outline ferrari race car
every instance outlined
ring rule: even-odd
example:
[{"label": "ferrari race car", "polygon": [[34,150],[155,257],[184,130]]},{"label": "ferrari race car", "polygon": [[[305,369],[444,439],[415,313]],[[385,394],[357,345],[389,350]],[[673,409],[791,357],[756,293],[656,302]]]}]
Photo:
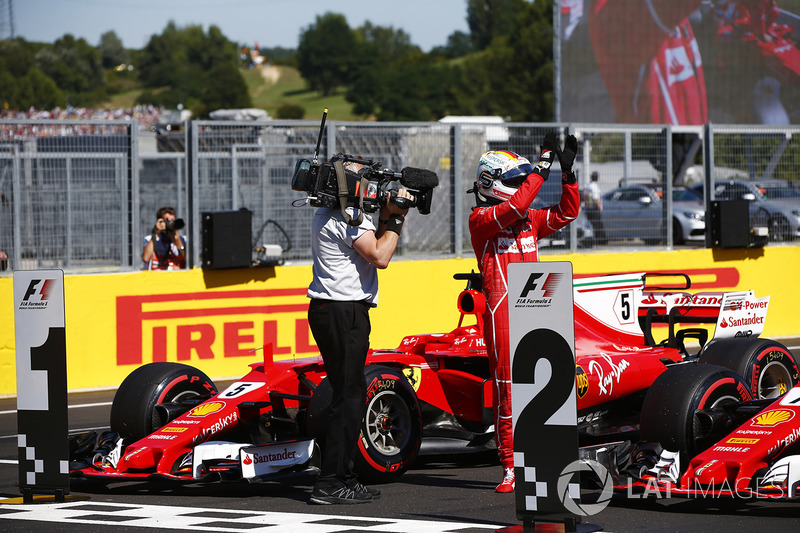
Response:
[{"label": "ferrari race car", "polygon": [[[752,399],[744,380],[734,372],[716,365],[676,365],[663,373],[651,387],[642,408],[641,441],[635,444],[626,442],[583,448],[580,456],[590,464],[590,470],[600,477],[603,488],[638,496],[761,499],[800,499],[800,385],[796,385],[784,395],[775,399]],[[597,483],[598,477],[589,475]]]},{"label": "ferrari race car", "polygon": [[[222,391],[200,370],[179,363],[157,362],[138,367],[121,384],[112,403],[109,432],[70,435],[71,476],[105,481],[165,479],[188,482],[244,479],[257,481],[316,471],[331,391],[320,357],[275,361],[267,345],[263,363],[252,364],[249,373]],[[760,338],[769,298],[756,299],[752,292],[690,294],[691,282],[687,275],[633,273],[574,279],[574,314],[579,442],[583,447],[638,438],[639,422],[653,403],[647,389],[672,367],[691,376],[705,376],[711,369],[736,377],[733,396],[729,386],[700,397],[690,407],[705,411],[712,435],[728,423],[714,409],[739,398],[778,398],[799,381],[798,365],[791,352],[778,342]],[[376,349],[369,352],[365,372],[368,390],[355,465],[363,482],[388,482],[403,473],[419,454],[466,452],[493,449],[492,384],[482,331],[485,300],[480,288],[480,274],[456,274],[468,283],[457,299],[460,316],[457,327],[449,332],[406,336],[396,349]],[[681,429],[686,435],[690,415],[683,412],[649,439],[656,441]],[[716,324],[713,340],[707,342],[709,332],[696,324]],[[751,407],[744,403],[734,411],[733,420]],[[669,386],[655,398],[669,397]],[[693,457],[696,448],[689,448],[684,455]],[[692,355],[692,346],[703,349]]]}]

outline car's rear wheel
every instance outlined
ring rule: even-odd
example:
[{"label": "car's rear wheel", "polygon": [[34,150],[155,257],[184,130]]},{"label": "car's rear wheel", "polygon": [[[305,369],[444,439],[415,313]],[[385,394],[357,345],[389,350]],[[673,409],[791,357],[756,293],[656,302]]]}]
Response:
[{"label": "car's rear wheel", "polygon": [[[422,424],[420,406],[414,390],[402,373],[389,367],[368,364],[364,371],[367,385],[367,394],[355,460],[355,468],[362,482],[387,482],[401,475],[410,465],[417,456],[421,444]],[[318,440],[324,449],[324,436],[327,425],[328,409],[333,395],[329,380],[325,377],[314,390],[305,420],[306,434]]]},{"label": "car's rear wheel", "polygon": [[751,399],[747,386],[740,376],[728,369],[716,365],[688,363],[670,367],[658,377],[648,391],[642,406],[640,424],[640,438],[644,441],[660,443],[666,450],[680,453],[680,466],[685,469],[690,459],[716,442],[718,437],[705,431],[702,422],[694,414],[699,410],[704,409],[721,408],[727,405],[735,405]]},{"label": "car's rear wheel", "polygon": [[212,380],[199,370],[188,365],[168,362],[156,362],[139,367],[126,377],[116,392],[112,405],[110,417],[111,430],[117,432],[129,444],[148,435],[167,422],[161,414],[157,413],[156,405],[171,402],[178,403],[191,398],[201,398],[216,394],[217,390]]},{"label": "car's rear wheel", "polygon": [[420,406],[414,390],[402,373],[392,368],[371,365],[366,368],[367,395],[364,418],[358,445],[359,452],[356,456],[356,467],[360,478],[366,482],[387,482],[399,476],[407,470],[418,454],[421,443],[422,423]]},{"label": "car's rear wheel", "polygon": [[699,362],[725,367],[740,375],[747,382],[752,398],[778,398],[800,381],[800,368],[794,356],[784,345],[771,339],[751,338],[714,339],[705,346],[699,358]]}]

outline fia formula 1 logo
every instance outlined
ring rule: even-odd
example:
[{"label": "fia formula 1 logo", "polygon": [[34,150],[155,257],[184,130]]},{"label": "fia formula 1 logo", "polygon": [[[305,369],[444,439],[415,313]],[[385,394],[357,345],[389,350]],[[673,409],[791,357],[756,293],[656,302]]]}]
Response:
[{"label": "fia formula 1 logo", "polygon": [[530,274],[520,294],[515,303],[515,307],[549,307],[553,298],[558,290],[559,283],[562,277],[562,273],[539,273],[535,272]]},{"label": "fia formula 1 logo", "polygon": [[19,305],[19,309],[46,308],[51,294],[56,284],[57,279],[32,279],[29,284],[27,289]]}]

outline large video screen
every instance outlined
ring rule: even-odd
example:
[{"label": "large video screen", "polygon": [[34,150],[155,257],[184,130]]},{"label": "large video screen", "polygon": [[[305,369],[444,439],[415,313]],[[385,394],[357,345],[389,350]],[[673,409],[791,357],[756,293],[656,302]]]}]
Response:
[{"label": "large video screen", "polygon": [[561,76],[561,120],[573,122],[696,125],[710,122],[720,124],[758,124],[781,125],[800,123],[800,0],[560,0]]}]

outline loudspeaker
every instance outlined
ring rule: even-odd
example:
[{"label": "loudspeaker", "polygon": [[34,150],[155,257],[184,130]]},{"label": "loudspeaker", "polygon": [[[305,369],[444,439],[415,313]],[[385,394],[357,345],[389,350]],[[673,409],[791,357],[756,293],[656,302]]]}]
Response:
[{"label": "loudspeaker", "polygon": [[726,248],[748,248],[750,244],[750,234],[749,201],[744,200],[711,201],[709,226],[711,231],[711,239],[713,247]]},{"label": "loudspeaker", "polygon": [[218,269],[251,267],[252,262],[252,252],[251,248],[252,232],[251,222],[252,214],[249,210],[242,209],[237,211],[227,211],[202,213],[202,253],[201,264],[204,269]]}]

